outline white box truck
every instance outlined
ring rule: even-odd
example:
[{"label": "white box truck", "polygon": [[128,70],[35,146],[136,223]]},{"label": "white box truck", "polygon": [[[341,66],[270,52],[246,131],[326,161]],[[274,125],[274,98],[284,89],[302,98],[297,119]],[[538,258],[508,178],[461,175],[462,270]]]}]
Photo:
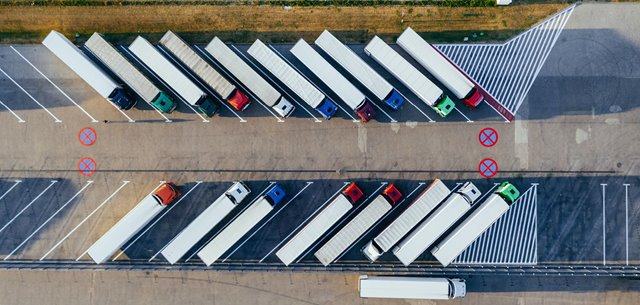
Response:
[{"label": "white box truck", "polygon": [[235,182],[227,191],[218,198],[175,237],[173,238],[161,252],[161,253],[170,264],[174,264],[180,259],[209,232],[217,225],[237,206],[245,199],[250,192],[249,188],[243,182]]},{"label": "white box truck", "polygon": [[301,75],[272,50],[258,39],[251,46],[247,52],[259,63],[290,89],[307,104],[315,109],[326,119],[330,119],[337,110],[337,106],[311,83]]},{"label": "white box truck", "polygon": [[219,63],[242,83],[250,91],[257,96],[259,100],[276,111],[281,117],[288,117],[294,111],[295,107],[279,92],[254,70],[221,40],[215,36],[210,43],[204,49]]},{"label": "white box truck", "polygon": [[290,51],[294,56],[325,84],[342,100],[354,111],[363,122],[367,122],[375,117],[375,110],[371,104],[366,99],[363,93],[354,86],[328,62],[319,54],[304,40],[300,39]]},{"label": "white box truck", "polygon": [[457,191],[448,198],[432,213],[423,221],[405,238],[393,250],[394,255],[406,266],[410,265],[414,260],[426,250],[467,212],[471,209],[472,204],[478,199],[481,193],[473,183],[467,182]]},{"label": "white box truck", "polygon": [[340,194],[334,199],[311,220],[282,247],[276,252],[276,256],[287,266],[293,262],[318,240],[326,232],[338,222],[364,195],[358,186],[353,182]]},{"label": "white box truck", "polygon": [[397,40],[397,44],[404,50],[451,91],[458,99],[463,100],[466,105],[473,107],[477,107],[484,99],[475,84],[440,52],[421,37],[411,28],[407,27]]},{"label": "white box truck", "polygon": [[166,183],[161,186],[152,194],[146,197],[130,211],[87,250],[87,254],[98,264],[104,263],[108,259],[128,241],[141,230],[168,205],[172,203],[181,194],[175,185],[171,183]]},{"label": "white box truck", "polygon": [[251,104],[246,94],[225,78],[200,56],[185,42],[177,35],[171,31],[167,31],[165,35],[160,39],[159,43],[163,46],[202,80],[208,86],[238,111],[243,111]]},{"label": "white box truck", "polygon": [[451,192],[449,188],[439,179],[436,179],[414,200],[408,208],[404,211],[388,226],[370,242],[366,244],[362,251],[371,262],[375,262],[382,254],[388,251],[406,235],[423,219],[445,199]]},{"label": "white box truck", "polygon": [[315,253],[316,258],[325,266],[329,265],[337,259],[352,244],[388,212],[389,212],[392,208],[403,196],[394,185],[390,184],[387,188],[343,227],[317,251]]},{"label": "white box truck", "polygon": [[446,267],[505,213],[520,195],[519,191],[509,182],[503,182],[493,194],[489,195],[487,199],[478,207],[458,226],[435,247],[431,251],[432,254],[442,265]]},{"label": "white box truck", "polygon": [[212,264],[217,260],[235,244],[266,216],[273,210],[275,206],[281,202],[285,195],[284,189],[277,183],[274,187],[248,207],[224,229],[197,253],[198,257],[208,266]]},{"label": "white box truck", "polygon": [[362,275],[359,280],[359,287],[360,297],[365,298],[383,298],[406,299],[418,299],[445,300],[459,298],[463,298],[466,294],[466,285],[464,279],[455,278],[451,279],[445,278],[398,277],[386,276],[372,276]]},{"label": "white box truck", "polygon": [[41,43],[70,68],[104,98],[111,102],[121,109],[127,110],[133,107],[136,102],[135,98],[121,86],[116,83],[112,78],[103,71],[85,54],[63,35],[55,31],[51,31]]},{"label": "white box truck", "polygon": [[209,117],[211,117],[219,110],[219,106],[204,92],[197,86],[164,56],[148,41],[139,35],[129,47],[129,50],[144,64],[151,70],[189,104],[198,108],[203,113]]},{"label": "white box truck", "polygon": [[399,80],[426,104],[442,117],[446,117],[455,108],[455,104],[449,97],[445,95],[441,89],[432,82],[422,73],[376,35],[365,48],[365,53],[371,57],[382,66],[390,73]]},{"label": "white box truck", "polygon": [[99,60],[127,85],[134,91],[146,102],[162,112],[169,113],[176,109],[177,105],[175,101],[155,85],[118,51],[98,33],[94,33],[85,43],[85,47]]},{"label": "white box truck", "polygon": [[315,40],[315,44],[346,70],[370,91],[381,101],[396,111],[401,108],[405,101],[403,96],[388,82],[366,63],[348,47],[341,42],[328,31],[324,30],[322,34]]}]

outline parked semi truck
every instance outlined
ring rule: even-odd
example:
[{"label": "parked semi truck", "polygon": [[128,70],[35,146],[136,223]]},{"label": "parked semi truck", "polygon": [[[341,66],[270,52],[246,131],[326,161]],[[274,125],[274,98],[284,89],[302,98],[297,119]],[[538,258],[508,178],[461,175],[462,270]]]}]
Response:
[{"label": "parked semi truck", "polygon": [[144,75],[129,61],[98,33],[94,33],[85,43],[85,47],[99,60],[127,85],[140,96],[140,98],[160,111],[166,113],[171,113],[177,106],[176,102],[168,95],[162,91]]},{"label": "parked semi truck", "polygon": [[394,255],[406,266],[410,265],[414,260],[426,250],[440,237],[460,219],[463,215],[469,211],[472,205],[479,197],[481,193],[473,183],[467,181],[459,190],[455,192],[441,204],[405,238],[401,242],[398,246],[393,249]]},{"label": "parked semi truck", "polygon": [[435,48],[423,39],[413,30],[408,26],[397,40],[397,44],[404,50],[451,91],[458,99],[463,100],[466,105],[473,107],[477,107],[484,99],[475,84],[441,53]]},{"label": "parked semi truck", "polygon": [[257,200],[247,208],[225,228],[197,253],[198,257],[208,266],[212,264],[217,260],[244,236],[280,203],[285,196],[285,191],[279,184],[275,184],[266,194]]},{"label": "parked semi truck", "polygon": [[399,80],[426,104],[442,117],[446,117],[455,108],[455,104],[449,97],[445,95],[441,89],[432,82],[416,68],[388,45],[376,35],[365,48],[365,53],[371,57]]},{"label": "parked semi truck", "polygon": [[348,47],[341,42],[328,31],[324,30],[322,34],[315,40],[315,44],[346,70],[370,91],[381,101],[396,111],[401,108],[405,101],[402,95],[381,76],[373,69],[368,65]]},{"label": "parked semi truck", "polygon": [[136,102],[135,98],[121,86],[114,81],[110,76],[103,71],[85,54],[63,35],[55,31],[51,31],[41,43],[46,47],[103,97],[111,102],[121,109],[127,110],[133,107]]},{"label": "parked semi truck", "polygon": [[388,251],[413,229],[413,228],[444,200],[451,192],[447,186],[439,179],[436,179],[414,200],[408,208],[404,211],[388,226],[370,242],[366,244],[362,251],[371,262],[375,262],[382,254]]},{"label": "parked semi truck", "polygon": [[218,37],[214,37],[212,41],[204,49],[219,63],[234,76],[255,95],[260,100],[268,106],[275,110],[281,117],[288,117],[294,111],[295,107],[263,78],[255,71],[223,42]]},{"label": "parked semi truck", "polygon": [[398,277],[384,276],[372,276],[362,275],[359,280],[359,287],[360,297],[365,298],[387,298],[410,299],[421,299],[444,300],[459,298],[463,298],[466,294],[466,285],[464,279],[454,278],[453,279],[445,278]]},{"label": "parked semi truck", "polygon": [[337,110],[337,106],[327,97],[301,75],[272,50],[258,39],[251,46],[248,50],[249,54],[272,74],[290,89],[307,104],[315,109],[327,120],[331,118]]},{"label": "parked semi truck", "polygon": [[139,35],[129,47],[129,50],[144,64],[151,70],[189,104],[198,108],[203,113],[211,118],[219,109],[219,105],[215,102],[204,92],[197,86],[164,56],[148,41]]},{"label": "parked semi truck", "polygon": [[276,252],[276,256],[287,266],[291,264],[328,231],[332,227],[362,198],[364,194],[354,181],[340,194],[334,199],[296,234],[281,248]]},{"label": "parked semi truck", "polygon": [[445,267],[448,265],[503,215],[517,199],[520,194],[514,185],[508,182],[503,182],[493,194],[489,195],[487,199],[478,207],[458,226],[437,245],[431,251],[434,257]]},{"label": "parked semi truck", "polygon": [[88,249],[87,254],[98,264],[104,263],[108,259],[128,241],[150,222],[156,216],[168,205],[175,201],[176,198],[180,196],[180,192],[174,184],[170,183],[165,183],[158,188],[154,193],[146,197],[110,229],[103,235]]},{"label": "parked semi truck", "polygon": [[235,182],[227,191],[218,198],[174,238],[173,238],[160,253],[166,258],[169,263],[174,264],[180,259],[204,237],[208,233],[217,225],[236,207],[248,196],[250,190],[243,182]]},{"label": "parked semi truck", "polygon": [[371,103],[367,101],[363,93],[354,86],[304,40],[300,39],[290,51],[297,59],[301,62],[353,110],[364,123],[376,117],[376,113]]},{"label": "parked semi truck", "polygon": [[324,266],[326,266],[335,261],[342,253],[379,220],[402,198],[402,193],[391,183],[382,193],[376,197],[373,201],[351,220],[316,252],[315,255]]},{"label": "parked semi truck", "polygon": [[243,92],[225,78],[200,56],[185,42],[177,35],[171,31],[167,31],[164,36],[160,39],[159,43],[164,47],[193,72],[208,86],[235,109],[241,112],[250,105],[250,101],[244,92]]}]

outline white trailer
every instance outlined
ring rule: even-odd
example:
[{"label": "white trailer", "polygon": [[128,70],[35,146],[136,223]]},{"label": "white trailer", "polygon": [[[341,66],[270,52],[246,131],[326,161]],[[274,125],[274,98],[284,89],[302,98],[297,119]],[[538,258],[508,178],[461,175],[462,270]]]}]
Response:
[{"label": "white trailer", "polygon": [[426,104],[442,117],[446,116],[455,108],[455,104],[445,95],[441,89],[432,82],[422,73],[376,35],[365,48],[365,53],[371,57],[382,66],[390,73],[399,80]]},{"label": "white trailer", "polygon": [[405,236],[423,219],[445,199],[451,192],[449,188],[439,179],[435,179],[413,202],[413,203],[388,226],[363,248],[363,252],[371,262],[375,262],[382,254],[388,251]]},{"label": "white trailer", "polygon": [[392,183],[384,192],[376,197],[373,201],[351,220],[317,251],[315,253],[316,258],[325,266],[335,261],[342,253],[379,220],[393,207],[402,196]]},{"label": "white trailer", "polygon": [[129,50],[143,63],[174,90],[188,103],[193,106],[197,106],[201,112],[210,117],[214,115],[218,110],[219,106],[208,97],[209,96],[197,86],[164,56],[148,41],[139,35],[129,47]]},{"label": "white trailer", "polygon": [[475,84],[442,54],[435,48],[423,39],[413,30],[408,26],[397,40],[397,44],[443,84],[459,99],[464,101],[464,103],[475,108],[484,99]]},{"label": "white trailer", "polygon": [[169,113],[175,110],[177,104],[165,93],[162,91],[144,75],[129,61],[98,33],[94,33],[85,43],[85,47],[98,59],[134,91],[147,103],[150,104],[162,112]]},{"label": "white trailer", "polygon": [[277,183],[266,195],[261,197],[248,207],[224,229],[197,253],[198,257],[208,266],[212,264],[217,260],[235,244],[266,216],[282,199],[285,195],[284,191]]},{"label": "white trailer", "polygon": [[197,243],[218,224],[237,206],[246,198],[250,191],[243,182],[236,182],[222,195],[218,198],[196,218],[174,238],[173,238],[161,252],[170,264],[174,264],[180,259]]},{"label": "white trailer", "polygon": [[328,55],[345,69],[379,99],[394,110],[400,109],[404,103],[404,99],[395,88],[366,63],[348,47],[341,42],[328,31],[324,30],[322,34],[315,40],[315,44],[321,48]]},{"label": "white trailer", "polygon": [[444,278],[428,278],[412,277],[370,276],[362,275],[359,280],[359,287],[360,297],[365,298],[385,298],[408,299],[420,299],[443,300],[458,298],[463,298],[466,294],[466,285],[464,280],[456,278],[452,279]]},{"label": "white trailer", "polygon": [[330,119],[337,109],[334,103],[329,99],[312,84],[301,75],[272,50],[258,39],[251,46],[248,50],[248,53],[278,79],[289,88],[306,103],[322,114],[326,119]]},{"label": "white trailer", "polygon": [[97,66],[93,61],[62,34],[52,30],[41,43],[47,48],[70,68],[104,98],[108,100],[120,108],[126,110],[131,108],[135,105],[136,99],[128,92]]},{"label": "white trailer", "polygon": [[129,240],[143,228],[157,215],[166,207],[156,196],[152,194],[146,197],[130,211],[108,231],[103,235],[88,249],[87,253],[98,265],[106,261]]},{"label": "white trailer", "polygon": [[185,42],[177,35],[171,31],[167,31],[165,35],[160,39],[159,43],[163,46],[177,58],[181,62],[197,75],[204,83],[212,89],[223,99],[229,102],[235,108],[240,111],[243,110],[251,104],[244,98],[244,94],[238,95],[236,86],[230,82],[201,57]]},{"label": "white trailer", "polygon": [[436,246],[431,251],[434,257],[445,267],[449,264],[479,237],[505,213],[508,211],[519,195],[518,191],[511,183],[505,182],[492,194],[459,225]]},{"label": "white trailer", "polygon": [[290,51],[293,55],[336,94],[342,100],[365,122],[375,118],[375,111],[371,105],[366,99],[364,94],[361,92],[352,84],[306,42],[301,38]]},{"label": "white trailer", "polygon": [[258,99],[276,111],[281,117],[287,117],[292,113],[295,108],[285,97],[272,86],[224,43],[218,37],[214,37],[210,43],[204,49],[219,63],[242,83],[250,91],[256,95]]},{"label": "white trailer", "polygon": [[473,183],[467,182],[457,191],[453,194],[422,222],[405,238],[401,242],[393,251],[394,255],[406,266],[410,265],[416,258],[426,250],[441,236],[450,228],[468,211],[475,200],[482,194]]}]

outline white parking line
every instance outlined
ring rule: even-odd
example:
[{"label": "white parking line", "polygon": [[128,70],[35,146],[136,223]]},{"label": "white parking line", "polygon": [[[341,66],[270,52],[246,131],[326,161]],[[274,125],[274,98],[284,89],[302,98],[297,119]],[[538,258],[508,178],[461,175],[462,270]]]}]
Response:
[{"label": "white parking line", "polygon": [[[148,70],[151,74],[155,76],[155,78],[161,82],[167,89],[171,91],[176,98],[181,101],[189,108],[201,118],[203,122],[207,123],[210,121],[204,117],[201,113],[193,108],[191,104],[190,104],[185,100],[170,86],[163,80],[150,70],[148,68]],[[122,50],[128,54],[129,54],[131,58],[135,58],[136,61],[146,68],[146,66],[140,62],[137,58],[138,57],[133,56],[129,50],[123,46],[120,46],[121,50]]]},{"label": "white parking line", "polygon": [[603,265],[606,265],[606,229],[605,222],[606,224],[605,204],[606,197],[605,195],[605,191],[607,184],[600,184],[602,187],[602,217],[603,215],[602,221],[603,229],[602,227],[603,237]]},{"label": "white parking line", "polygon": [[[167,182],[165,181],[160,181],[160,183],[148,194],[143,198],[145,198],[150,196],[161,186],[165,183]],[[83,252],[76,260],[77,261],[78,261],[85,255],[86,255],[89,250],[89,248]]]},{"label": "white parking line", "polygon": [[629,265],[629,238],[628,227],[629,223],[628,218],[628,188],[631,184],[623,184],[625,188],[625,231],[626,259],[626,265]]},{"label": "white parking line", "polygon": [[475,122],[471,120],[463,113],[456,107],[454,107],[455,110],[464,117],[467,121],[467,123],[472,123]]},{"label": "white parking line", "polygon": [[[268,46],[286,62],[303,77],[310,83],[316,87],[326,98],[330,97],[316,85],[303,73],[276,49],[271,45]],[[334,100],[334,104],[338,107],[344,112],[352,119],[354,123],[357,123],[361,121],[357,119],[350,113],[350,112],[343,108],[340,104],[335,101]]]},{"label": "white parking line", "polygon": [[[341,228],[342,223],[344,223],[347,219],[351,219],[353,215],[359,209],[354,209],[345,217],[327,233],[323,235],[329,237],[334,235],[332,234],[336,229]],[[379,195],[378,193],[384,186],[388,184],[388,182],[382,182],[380,187],[379,187],[373,192],[364,200],[362,201],[361,205],[368,205],[369,203],[368,201],[375,195]],[[295,262],[297,263],[299,262],[311,252],[314,248],[314,247],[318,245],[318,241],[315,241],[303,255],[299,257],[299,259]],[[321,240],[322,238],[318,239]]]},{"label": "white parking line", "polygon": [[194,45],[195,48],[204,56],[209,59],[209,61],[217,67],[219,72],[224,73],[228,78],[233,80],[236,84],[236,85],[240,87],[244,90],[246,94],[250,95],[256,102],[256,103],[260,105],[267,110],[270,114],[276,118],[279,123],[285,122],[277,115],[260,99],[256,96],[243,84],[238,80],[235,76],[228,72],[215,61],[209,54],[205,52],[198,46]]},{"label": "white parking line", "polygon": [[33,232],[13,250],[7,255],[5,257],[3,260],[7,260],[9,258],[19,249],[26,243],[46,225],[50,221],[60,212],[72,201],[78,196],[89,186],[95,181],[87,181],[86,185],[82,188],[65,203],[59,208],[48,218]]},{"label": "white parking line", "polygon": [[0,227],[0,232],[2,232],[16,219],[28,208],[38,199],[48,190],[56,183],[59,181],[55,180],[51,180],[49,186],[48,186],[38,195],[29,203],[21,210],[7,223],[1,228]]},{"label": "white parking line", "polygon": [[21,118],[13,111],[6,105],[0,100],[0,105],[1,105],[8,110],[11,114],[17,118],[19,123],[25,123],[25,121]]},{"label": "white parking line", "polygon": [[270,190],[275,183],[276,182],[270,182],[268,186],[259,193],[255,199],[245,206],[239,213],[235,215],[231,221],[230,221],[221,229],[205,243],[199,248],[190,256],[184,261],[187,262],[197,254],[203,248],[208,244],[221,232],[238,217],[249,207],[254,203],[261,198],[263,194]]},{"label": "white parking line", "polygon": [[270,80],[272,84],[276,86],[280,91],[281,94],[285,94],[289,99],[295,103],[302,109],[310,115],[314,119],[317,124],[323,122],[320,120],[308,110],[284,89],[275,81],[261,68],[257,64],[253,63],[250,59],[234,46],[232,44],[232,48],[245,59],[245,61],[249,63],[257,70],[261,72],[263,76]]},{"label": "white parking line", "polygon": [[99,121],[94,118],[84,109],[66,94],[65,92],[43,73],[28,60],[18,51],[12,46],[9,47],[16,53],[26,62],[34,69],[52,85],[60,92],[70,101],[75,105],[84,113],[90,118],[93,123],[95,123]]},{"label": "white parking line", "polygon": [[488,191],[475,201],[475,202],[480,203],[481,203],[484,198],[490,194],[491,194],[491,192],[500,184],[498,183],[494,183],[494,186]]},{"label": "white parking line", "polygon": [[223,263],[230,257],[249,240],[261,229],[268,223],[283,210],[284,210],[287,205],[288,205],[310,186],[315,182],[306,182],[306,185],[288,201],[277,211],[259,227],[250,235],[239,245],[225,258],[222,261]]},{"label": "white parking line", "polygon": [[[224,101],[218,97],[218,95],[211,90],[208,85],[204,84],[201,80],[199,76],[193,74],[191,70],[187,67],[185,67],[182,70],[192,77],[192,79],[196,81],[200,86],[202,88],[208,92],[211,98],[215,98],[221,105],[225,107],[237,117],[243,124],[247,121],[244,119],[233,109]],[[183,67],[183,65],[173,58],[162,46],[158,45],[157,48],[166,55],[164,56],[172,61],[177,67]]]},{"label": "white parking line", "polygon": [[123,184],[106,199],[95,209],[87,216],[67,234],[47,252],[39,259],[40,261],[44,259],[52,252],[73,233],[85,222],[103,206],[113,197],[125,186],[131,181],[123,181]]},{"label": "white parking line", "polygon": [[152,223],[145,228],[136,238],[111,260],[114,261],[120,257],[124,253],[134,244],[147,232],[158,222],[166,215],[175,207],[185,198],[198,186],[203,182],[201,181],[196,181],[196,184],[183,195],[165,211]]},{"label": "white parking line", "polygon": [[313,217],[323,208],[340,192],[351,182],[345,182],[343,186],[331,196],[330,196],[328,200],[326,201],[321,205],[309,216],[297,227],[293,230],[279,243],[266,255],[258,262],[260,263],[265,260],[268,256],[281,246],[284,242],[288,240],[290,236],[299,230],[302,226],[306,224],[309,219]]},{"label": "white parking line", "polygon": [[15,180],[14,186],[13,184],[1,197],[0,195],[0,200],[1,200],[12,190],[20,183],[23,181],[21,180]]},{"label": "white parking line", "polygon": [[434,123],[437,122],[432,119],[415,104],[410,100],[403,94],[396,90],[404,99],[416,109],[424,116],[429,120],[429,123]]},{"label": "white parking line", "polygon": [[19,84],[2,69],[0,67],[0,72],[1,72],[12,82],[18,87],[30,98],[43,109],[52,117],[54,118],[54,122],[59,123],[63,122],[60,120],[52,113],[39,102],[28,92]]}]

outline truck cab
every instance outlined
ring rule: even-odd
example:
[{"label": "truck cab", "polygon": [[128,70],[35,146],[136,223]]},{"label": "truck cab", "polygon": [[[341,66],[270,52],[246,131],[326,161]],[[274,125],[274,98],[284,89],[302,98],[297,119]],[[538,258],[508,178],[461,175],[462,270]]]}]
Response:
[{"label": "truck cab", "polygon": [[465,197],[468,202],[471,203],[475,202],[481,195],[481,193],[477,187],[472,183],[471,182],[467,182],[456,192],[464,197]]},{"label": "truck cab", "polygon": [[231,94],[229,98],[227,98],[227,102],[235,109],[239,111],[242,111],[246,109],[251,103],[251,102],[246,94],[239,89],[237,87]]},{"label": "truck cab", "polygon": [[441,117],[446,117],[455,108],[455,104],[447,95],[443,94],[433,108]]},{"label": "truck cab", "polygon": [[468,96],[464,98],[464,104],[465,104],[471,107],[477,107],[484,99],[483,95],[479,92],[481,91],[476,87],[475,86]]},{"label": "truck cab", "polygon": [[181,193],[174,183],[165,183],[154,192],[153,196],[160,205],[166,206],[172,203],[175,199],[181,195]]},{"label": "truck cab", "polygon": [[112,102],[122,110],[129,110],[137,103],[137,99],[134,97],[127,91],[123,87],[118,89],[114,90],[108,98]]},{"label": "truck cab", "polygon": [[264,197],[268,200],[269,200],[273,207],[274,207],[281,202],[284,198],[286,194],[286,193],[283,187],[279,184],[275,184],[272,189],[267,192]]},{"label": "truck cab", "polygon": [[460,298],[464,298],[466,294],[466,284],[464,280],[459,278],[456,278],[452,279],[448,279],[450,287],[449,292],[449,298],[451,299]]},{"label": "truck cab", "polygon": [[250,192],[249,188],[242,182],[240,180],[239,182],[235,182],[227,191],[225,194],[232,201],[237,204],[241,202],[247,197]]},{"label": "truck cab", "polygon": [[520,193],[514,185],[510,183],[505,181],[500,186],[496,191],[495,193],[499,195],[501,197],[510,205],[514,203],[520,195]]},{"label": "truck cab", "polygon": [[349,198],[352,203],[353,204],[357,203],[364,195],[363,191],[357,186],[355,182],[353,182],[341,193],[344,195],[348,198]]},{"label": "truck cab", "polygon": [[177,103],[170,97],[165,93],[164,92],[160,92],[154,99],[151,103],[155,108],[164,113],[170,113],[174,111],[177,107]]},{"label": "truck cab", "polygon": [[383,192],[382,195],[389,201],[392,206],[396,204],[402,197],[403,196],[400,192],[395,186],[394,184],[390,184]]},{"label": "truck cab", "polygon": [[383,101],[386,104],[395,110],[399,110],[403,105],[405,101],[404,97],[396,90],[394,88],[389,94]]},{"label": "truck cab", "polygon": [[278,102],[278,103],[271,107],[278,113],[278,114],[284,118],[285,118],[291,115],[291,114],[295,109],[295,107],[288,100],[283,97],[281,97]]},{"label": "truck cab", "polygon": [[317,108],[316,108],[326,120],[330,120],[337,110],[337,106],[330,99],[326,98],[325,98]]},{"label": "truck cab", "polygon": [[376,114],[376,112],[372,105],[369,102],[365,101],[357,110],[356,108],[356,113],[358,116],[362,121],[363,122],[367,122],[375,118]]},{"label": "truck cab", "polygon": [[215,102],[209,97],[205,95],[195,104],[197,105],[199,110],[208,117],[212,117],[213,116],[219,111],[219,107],[217,103]]}]

